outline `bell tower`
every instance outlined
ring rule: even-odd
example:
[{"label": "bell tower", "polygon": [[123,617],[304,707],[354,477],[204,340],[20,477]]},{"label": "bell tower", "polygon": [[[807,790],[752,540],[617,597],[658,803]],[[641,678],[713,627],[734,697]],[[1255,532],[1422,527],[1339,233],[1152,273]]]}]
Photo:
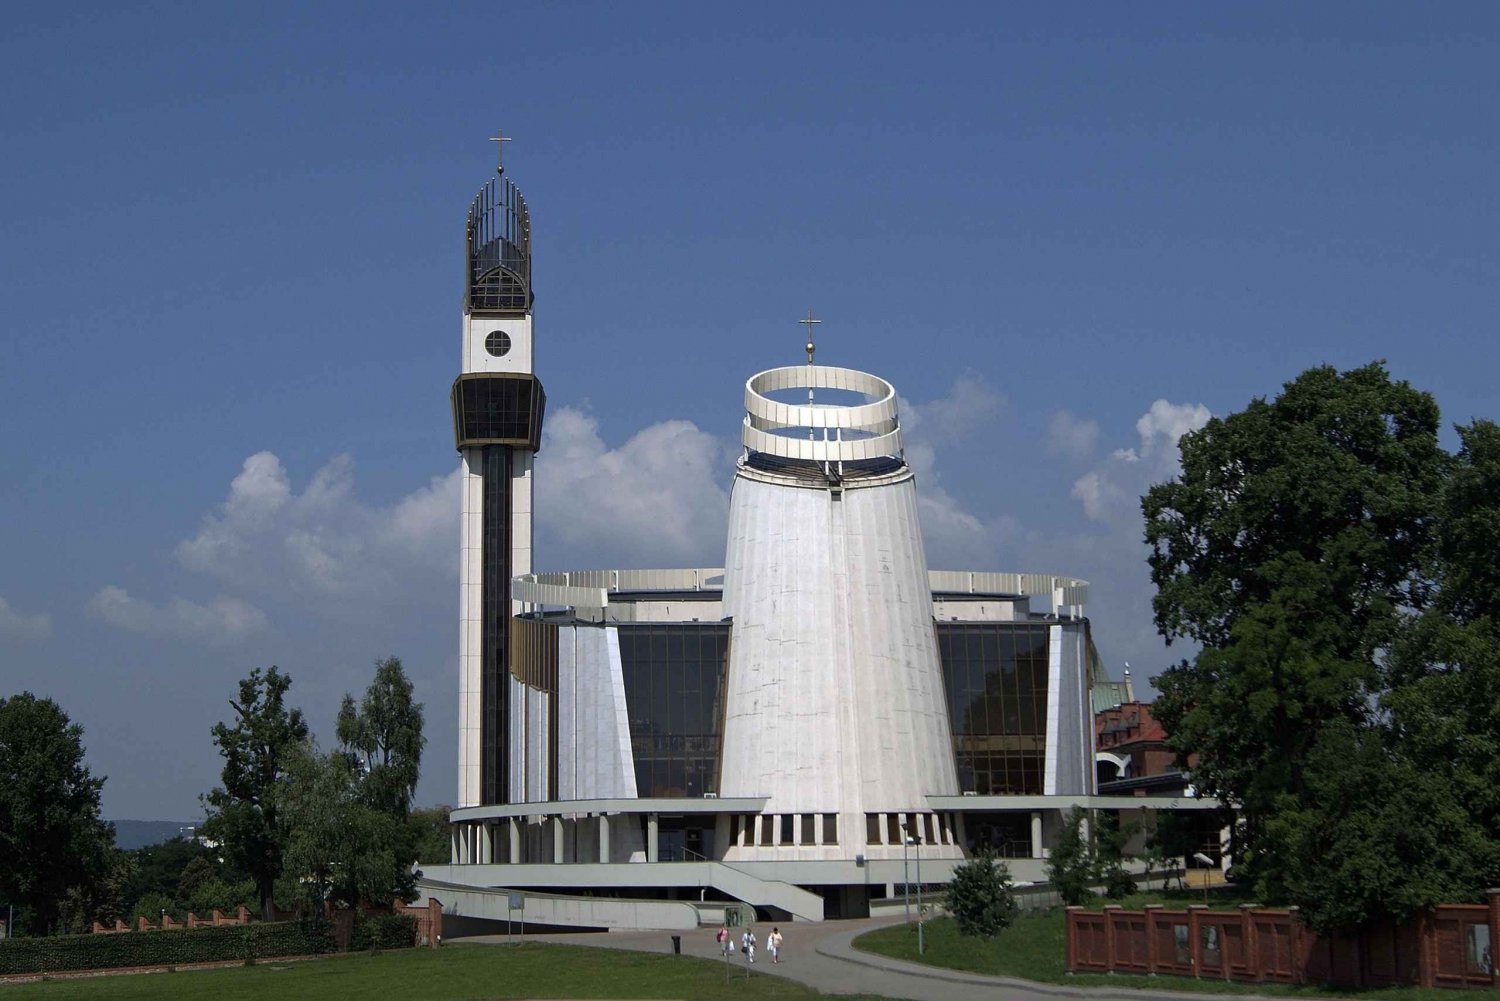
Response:
[{"label": "bell tower", "polygon": [[[526,202],[497,157],[496,175],[478,192],[469,209],[465,227],[465,272],[460,373],[450,390],[455,438],[462,468],[460,594],[460,739],[458,807],[510,802],[510,736],[514,681],[510,669],[511,578],[532,571],[534,457],[539,448],[546,399],[535,371],[530,218]],[[500,150],[509,137],[496,136]]]}]

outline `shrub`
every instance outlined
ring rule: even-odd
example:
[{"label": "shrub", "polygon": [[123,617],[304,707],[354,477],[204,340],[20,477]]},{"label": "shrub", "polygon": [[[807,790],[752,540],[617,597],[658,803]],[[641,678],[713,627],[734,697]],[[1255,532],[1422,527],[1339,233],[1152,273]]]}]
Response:
[{"label": "shrub", "polygon": [[0,943],[0,974],[20,974],[146,966],[171,966],[199,963],[327,953],[335,950],[331,926],[326,923],[298,922],[269,923],[165,931],[42,937],[10,940]]},{"label": "shrub", "polygon": [[415,945],[417,923],[415,918],[408,915],[377,915],[360,919],[355,922],[351,944],[351,951],[379,950],[409,948]]},{"label": "shrub", "polygon": [[953,916],[962,935],[989,938],[994,937],[1011,924],[1017,911],[1008,867],[986,851],[969,861],[956,866],[947,893],[947,908]]}]

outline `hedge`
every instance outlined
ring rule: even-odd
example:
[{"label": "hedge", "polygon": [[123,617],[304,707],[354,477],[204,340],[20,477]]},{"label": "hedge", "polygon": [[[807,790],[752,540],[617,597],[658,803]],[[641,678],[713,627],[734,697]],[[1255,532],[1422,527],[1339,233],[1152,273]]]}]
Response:
[{"label": "hedge", "polygon": [[329,953],[336,948],[331,924],[290,921],[244,925],[158,931],[8,939],[0,944],[0,974],[22,974],[145,966],[173,965]]},{"label": "hedge", "polygon": [[417,919],[408,915],[379,915],[355,921],[351,944],[351,951],[398,949],[415,947]]}]

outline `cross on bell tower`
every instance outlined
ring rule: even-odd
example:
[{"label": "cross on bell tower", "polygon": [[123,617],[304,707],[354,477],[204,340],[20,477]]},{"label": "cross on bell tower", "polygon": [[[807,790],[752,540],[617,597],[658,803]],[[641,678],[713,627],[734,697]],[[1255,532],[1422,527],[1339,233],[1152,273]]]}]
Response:
[{"label": "cross on bell tower", "polygon": [[513,141],[512,137],[507,137],[503,135],[503,130],[500,130],[495,137],[490,137],[489,140],[497,144],[497,162],[496,169],[497,175],[503,175],[503,144],[509,141]]}]

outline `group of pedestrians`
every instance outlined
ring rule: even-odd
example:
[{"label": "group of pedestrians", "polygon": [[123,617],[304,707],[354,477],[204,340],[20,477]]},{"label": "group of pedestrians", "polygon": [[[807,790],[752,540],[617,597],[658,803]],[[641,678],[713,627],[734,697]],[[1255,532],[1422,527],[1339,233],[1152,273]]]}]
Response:
[{"label": "group of pedestrians", "polygon": [[[748,963],[754,964],[757,944],[757,938],[752,927],[747,926],[740,937],[741,946],[740,951],[746,955]],[[765,942],[775,964],[779,964],[783,937],[778,927],[774,927]],[[728,958],[733,949],[733,938],[726,924],[721,926],[716,935],[716,940],[720,945],[723,955]]]}]

